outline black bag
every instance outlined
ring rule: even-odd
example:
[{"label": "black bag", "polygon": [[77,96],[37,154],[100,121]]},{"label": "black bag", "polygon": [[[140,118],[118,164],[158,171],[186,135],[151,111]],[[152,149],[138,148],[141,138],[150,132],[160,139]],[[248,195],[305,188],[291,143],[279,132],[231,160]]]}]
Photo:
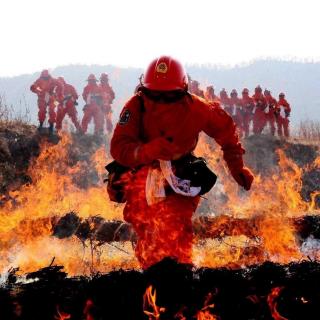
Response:
[{"label": "black bag", "polygon": [[122,174],[127,173],[130,169],[130,168],[123,166],[116,161],[115,160],[105,166],[105,168],[108,172],[108,177],[103,181],[108,183],[107,184],[107,190],[110,200],[114,202],[121,203],[125,203],[126,201],[124,188],[125,184],[121,179]]},{"label": "black bag", "polygon": [[215,184],[217,179],[216,174],[208,168],[207,164],[205,159],[201,157],[197,157],[192,154],[189,154],[177,160],[173,160],[172,163],[174,174],[179,178],[183,179],[190,180],[192,187],[201,187],[201,191],[200,191],[199,195],[202,195],[210,191]]}]

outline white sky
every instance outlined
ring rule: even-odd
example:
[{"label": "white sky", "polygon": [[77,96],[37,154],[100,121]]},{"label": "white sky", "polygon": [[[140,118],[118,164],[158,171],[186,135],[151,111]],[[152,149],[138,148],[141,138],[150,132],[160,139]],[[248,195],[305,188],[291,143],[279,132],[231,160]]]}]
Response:
[{"label": "white sky", "polygon": [[112,64],[120,66],[130,66],[145,67],[153,58],[162,54],[170,54],[187,63],[235,64],[262,57],[309,59],[320,60],[320,0],[293,0],[289,1],[279,0],[162,0],[50,0],[0,0],[0,31],[1,37],[0,60],[0,76],[10,76],[32,72],[67,64]]}]

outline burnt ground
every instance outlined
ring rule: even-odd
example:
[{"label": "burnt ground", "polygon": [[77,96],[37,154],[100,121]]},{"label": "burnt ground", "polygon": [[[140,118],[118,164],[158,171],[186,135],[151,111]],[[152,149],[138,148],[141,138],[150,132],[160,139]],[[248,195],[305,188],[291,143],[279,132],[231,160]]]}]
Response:
[{"label": "burnt ground", "polygon": [[[261,265],[239,270],[223,269],[194,269],[188,265],[177,264],[174,260],[166,259],[143,272],[135,271],[117,271],[106,274],[97,274],[90,278],[81,277],[75,278],[68,278],[61,267],[51,266],[27,275],[27,279],[39,279],[31,283],[18,283],[19,277],[12,271],[6,283],[0,289],[0,309],[1,319],[30,319],[34,320],[53,319],[136,320],[143,319],[197,319],[197,315],[200,310],[209,311],[217,317],[213,319],[247,320],[276,319],[280,320],[289,319],[319,319],[320,279],[320,264],[312,261],[304,261],[283,266],[267,262]],[[150,284],[156,291],[156,306],[165,308],[157,318],[145,315],[144,310],[154,312],[153,308],[148,304],[143,307],[143,295]],[[70,316],[65,318],[58,317],[58,311],[66,313]],[[275,317],[276,312],[280,313],[279,318]],[[274,294],[276,290],[280,290],[278,294]]]}]

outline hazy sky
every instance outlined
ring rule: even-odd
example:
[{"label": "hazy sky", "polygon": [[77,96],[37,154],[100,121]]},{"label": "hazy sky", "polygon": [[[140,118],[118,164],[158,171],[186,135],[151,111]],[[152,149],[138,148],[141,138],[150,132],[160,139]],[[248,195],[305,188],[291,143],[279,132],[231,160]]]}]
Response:
[{"label": "hazy sky", "polygon": [[178,57],[185,63],[235,64],[262,57],[309,59],[320,60],[320,0],[313,0],[268,0],[264,1],[258,0],[197,0],[193,1],[183,0],[59,0],[0,0],[0,26],[1,38],[0,61],[0,76],[9,76],[32,72],[67,64],[113,64],[121,66],[131,66],[144,67],[151,59],[162,54],[168,54]]}]

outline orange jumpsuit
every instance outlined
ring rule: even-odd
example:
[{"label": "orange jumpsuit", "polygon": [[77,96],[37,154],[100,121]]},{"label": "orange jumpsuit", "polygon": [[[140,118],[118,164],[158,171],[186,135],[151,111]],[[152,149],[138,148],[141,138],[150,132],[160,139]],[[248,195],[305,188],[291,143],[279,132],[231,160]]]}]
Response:
[{"label": "orange jumpsuit", "polygon": [[38,114],[38,118],[41,125],[44,122],[46,117],[47,107],[49,107],[49,117],[48,122],[52,125],[56,120],[56,114],[55,109],[61,99],[62,87],[59,81],[51,77],[44,79],[40,77],[31,85],[30,90],[38,95],[38,107],[39,109]]},{"label": "orange jumpsuit", "polygon": [[266,117],[265,110],[267,106],[267,102],[265,98],[262,93],[255,93],[252,97],[255,103],[255,107],[253,115],[253,133],[256,134],[261,134],[266,124]]},{"label": "orange jumpsuit", "polygon": [[93,119],[94,123],[94,133],[99,134],[103,132],[104,117],[103,106],[103,94],[100,87],[95,83],[88,83],[88,85],[84,88],[82,96],[86,104],[83,110],[84,112],[83,118],[81,123],[83,133],[86,133],[88,126],[89,122]]},{"label": "orange jumpsuit", "polygon": [[[150,162],[138,156],[143,149],[159,139],[166,139],[172,146],[172,155],[166,160],[175,159],[191,152],[196,146],[200,132],[203,131],[221,145],[225,159],[232,175],[236,179],[234,174],[243,168],[242,155],[244,151],[238,139],[234,122],[230,116],[216,103],[212,104],[194,95],[184,97],[176,103],[164,104],[151,101],[140,92],[129,100],[124,107],[121,113],[120,120],[115,129],[111,142],[111,154],[116,161],[125,166],[132,167],[142,166],[135,174],[128,174],[129,176],[126,192],[127,201],[124,210],[124,219],[132,225],[138,236],[138,242],[136,248],[136,256],[144,269],[168,256],[177,258],[179,262],[190,263],[191,259],[193,235],[191,218],[197,207],[199,200],[199,196],[191,197],[182,196],[175,193],[169,193],[162,201],[149,205],[146,200],[146,180],[150,168],[157,167],[157,161]],[[141,95],[144,101],[144,111],[141,110],[141,104],[137,95]]]},{"label": "orange jumpsuit", "polygon": [[111,105],[115,97],[115,96],[114,92],[111,86],[107,83],[102,82],[100,85],[101,91],[102,91],[103,107],[105,113],[106,125],[106,129],[110,134],[113,128],[112,121],[111,117],[112,115]]},{"label": "orange jumpsuit", "polygon": [[80,130],[81,127],[77,117],[77,111],[75,105],[77,98],[78,100],[78,95],[75,89],[72,85],[65,83],[63,86],[63,99],[62,103],[58,106],[57,116],[56,127],[57,130],[60,130],[62,126],[62,122],[66,114],[69,116],[77,129]]},{"label": "orange jumpsuit", "polygon": [[275,113],[277,105],[277,101],[270,95],[272,94],[267,94],[269,95],[265,95],[267,106],[265,110],[266,124],[266,125],[269,124],[270,128],[270,132],[274,137],[275,133]]},{"label": "orange jumpsuit", "polygon": [[289,137],[289,118],[291,110],[291,108],[289,104],[286,100],[285,98],[280,98],[277,104],[276,111],[277,132],[280,137],[284,135],[283,134],[287,137]]}]

